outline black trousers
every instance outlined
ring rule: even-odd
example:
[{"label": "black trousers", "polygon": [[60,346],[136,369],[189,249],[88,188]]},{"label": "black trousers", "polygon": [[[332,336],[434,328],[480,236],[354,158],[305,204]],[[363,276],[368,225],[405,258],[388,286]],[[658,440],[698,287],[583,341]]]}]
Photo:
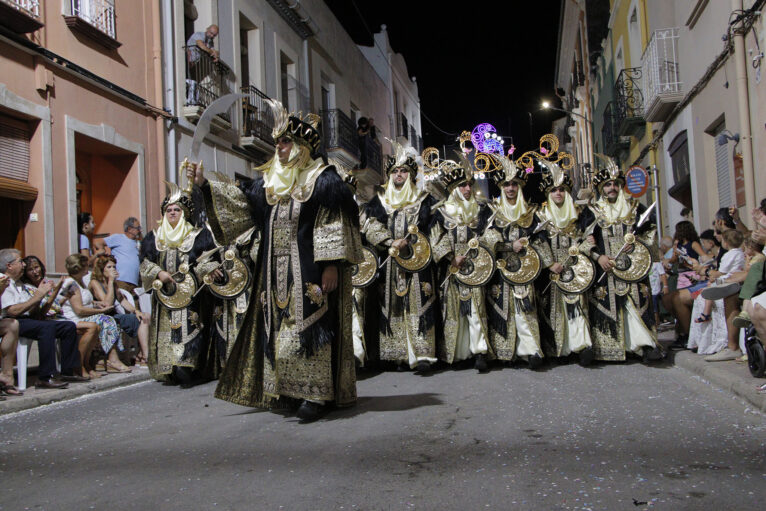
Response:
[{"label": "black trousers", "polygon": [[39,380],[48,380],[55,373],[56,351],[55,341],[59,339],[61,354],[61,373],[70,375],[80,367],[80,357],[77,348],[77,339],[76,324],[69,321],[39,320],[27,318],[17,318],[19,325],[19,336],[38,340],[39,361],[38,376]]}]

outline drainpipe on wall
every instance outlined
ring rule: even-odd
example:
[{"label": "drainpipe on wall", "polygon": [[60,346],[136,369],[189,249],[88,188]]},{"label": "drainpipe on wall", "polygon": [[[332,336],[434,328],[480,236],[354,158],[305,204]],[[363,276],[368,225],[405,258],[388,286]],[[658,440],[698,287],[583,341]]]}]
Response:
[{"label": "drainpipe on wall", "polygon": [[164,107],[174,118],[167,121],[167,130],[166,145],[167,149],[165,174],[167,182],[177,183],[176,174],[178,148],[176,142],[176,131],[175,106],[176,102],[175,85],[175,63],[174,36],[175,20],[173,14],[173,0],[162,0],[161,9],[161,16],[163,31],[163,41],[162,50],[164,77]]},{"label": "drainpipe on wall", "polygon": [[[746,211],[749,211],[756,206],[756,202],[754,178],[754,167],[752,147],[751,124],[748,93],[747,62],[747,55],[745,51],[744,36],[741,30],[741,21],[739,27],[732,30],[734,47],[734,53],[733,57],[735,61],[738,107],[740,124],[739,128],[743,162],[744,185],[746,194]],[[743,6],[742,0],[731,0],[731,11],[742,10]]]}]

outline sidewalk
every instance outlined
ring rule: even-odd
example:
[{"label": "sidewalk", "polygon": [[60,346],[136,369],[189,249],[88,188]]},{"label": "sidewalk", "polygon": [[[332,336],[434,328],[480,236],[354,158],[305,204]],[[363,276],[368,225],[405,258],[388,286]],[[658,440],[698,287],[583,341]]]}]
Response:
[{"label": "sidewalk", "polygon": [[[682,351],[668,351],[668,363],[697,375],[712,385],[732,394],[744,400],[753,407],[762,412],[766,412],[766,393],[759,393],[755,387],[766,382],[766,378],[756,379],[750,374],[747,363],[733,361],[717,362],[706,362],[703,355],[699,355],[687,350]],[[673,329],[665,332],[660,332],[658,336],[660,342],[667,347],[674,339]]]},{"label": "sidewalk", "polygon": [[25,390],[23,396],[6,396],[6,401],[0,401],[0,416],[60,401],[67,400],[89,394],[136,383],[150,379],[149,371],[146,367],[140,368],[133,367],[132,373],[110,373],[95,380],[82,383],[70,383],[68,388],[60,390],[44,389],[36,389],[33,383]]}]

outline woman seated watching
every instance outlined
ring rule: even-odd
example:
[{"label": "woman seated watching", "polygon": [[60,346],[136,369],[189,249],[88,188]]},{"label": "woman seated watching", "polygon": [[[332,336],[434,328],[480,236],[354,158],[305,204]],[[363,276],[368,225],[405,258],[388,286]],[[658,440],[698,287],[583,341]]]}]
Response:
[{"label": "woman seated watching", "polygon": [[121,332],[114,318],[108,315],[114,309],[113,305],[95,301],[92,294],[84,284],[83,279],[88,272],[88,257],[80,253],[67,256],[65,263],[69,277],[64,283],[62,293],[67,299],[62,308],[64,317],[74,322],[85,321],[98,323],[99,331],[99,340],[103,350],[107,355],[106,365],[107,371],[126,372],[132,371],[119,358],[118,351],[124,351],[121,338]]},{"label": "woman seated watching", "polygon": [[[81,361],[80,376],[93,379],[102,376],[86,363],[98,340],[98,324],[91,322],[79,320],[76,324],[78,339],[78,349]],[[40,317],[35,319],[44,319],[61,320],[65,319],[62,312],[62,302],[67,299],[58,294],[65,279],[61,279],[58,284],[54,286],[48,294],[47,301],[39,311]],[[46,277],[46,267],[37,256],[29,255],[23,259],[25,267],[22,281],[37,288],[43,283],[49,281]]]},{"label": "woman seated watching", "polygon": [[[1,367],[0,376],[0,401],[5,400],[5,396],[23,395],[23,392],[18,390],[14,385],[13,367],[18,340],[19,325],[17,320],[12,318],[4,318],[0,320],[0,363]],[[2,310],[2,305],[1,301],[2,295],[10,283],[10,279],[4,274],[0,274],[0,310]]]},{"label": "woman seated watching", "polygon": [[135,337],[139,340],[140,352],[136,358],[136,364],[145,365],[148,352],[148,332],[150,315],[143,313],[135,307],[117,287],[115,283],[119,276],[116,267],[116,258],[111,255],[102,255],[96,258],[88,288],[97,301],[107,304],[113,304],[116,300],[126,312],[112,315],[122,330],[130,337]]}]

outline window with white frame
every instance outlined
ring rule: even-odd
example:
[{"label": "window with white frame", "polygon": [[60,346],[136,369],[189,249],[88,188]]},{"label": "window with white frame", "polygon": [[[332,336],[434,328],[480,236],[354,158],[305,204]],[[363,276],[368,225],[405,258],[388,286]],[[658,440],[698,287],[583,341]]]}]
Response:
[{"label": "window with white frame", "polygon": [[110,37],[116,40],[115,0],[70,0],[71,14],[79,18]]}]

